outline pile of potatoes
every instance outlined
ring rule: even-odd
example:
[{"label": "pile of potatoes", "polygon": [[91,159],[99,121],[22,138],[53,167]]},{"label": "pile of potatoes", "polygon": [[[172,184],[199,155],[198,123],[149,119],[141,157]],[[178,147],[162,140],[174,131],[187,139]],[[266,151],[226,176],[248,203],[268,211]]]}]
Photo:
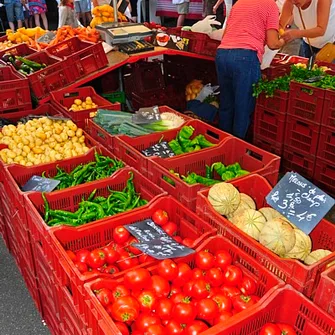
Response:
[{"label": "pile of potatoes", "polygon": [[73,111],[74,112],[91,109],[95,109],[99,106],[93,102],[91,96],[90,98],[89,96],[84,99],[86,100],[76,99],[75,99],[73,103],[69,109],[69,111]]},{"label": "pile of potatoes", "polygon": [[0,133],[0,144],[6,144],[7,148],[0,150],[0,158],[4,163],[9,164],[15,163],[26,166],[31,166],[44,163],[48,163],[85,154],[89,149],[85,144],[85,137],[82,129],[78,128],[71,120],[56,120],[44,117],[29,120],[26,124],[20,123],[16,126],[12,125],[5,125]]}]

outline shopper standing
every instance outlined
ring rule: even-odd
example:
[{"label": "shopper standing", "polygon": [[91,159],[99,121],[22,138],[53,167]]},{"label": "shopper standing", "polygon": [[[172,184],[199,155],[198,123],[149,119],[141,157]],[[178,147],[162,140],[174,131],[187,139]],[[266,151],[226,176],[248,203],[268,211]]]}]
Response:
[{"label": "shopper standing", "polygon": [[73,2],[73,0],[61,0],[59,8],[59,19],[58,28],[59,28],[66,25],[67,26],[71,26],[72,28],[76,28],[79,26],[79,22],[76,14]]},{"label": "shopper standing", "polygon": [[77,15],[78,20],[81,20],[82,24],[86,27],[88,26],[92,19],[91,10],[91,1],[89,0],[75,0],[74,3],[74,8]]},{"label": "shopper standing", "polygon": [[15,32],[15,25],[14,23],[16,19],[18,27],[19,28],[23,27],[22,26],[22,21],[24,20],[23,7],[20,0],[4,0],[4,2],[7,18],[9,25],[10,29]]},{"label": "shopper standing", "polygon": [[219,79],[220,91],[219,125],[221,129],[230,133],[240,138],[245,138],[255,106],[255,99],[252,94],[253,92],[253,84],[257,82],[261,75],[260,66],[264,52],[264,46],[267,45],[271,49],[280,49],[284,44],[284,40],[280,39],[278,35],[279,25],[279,10],[274,0],[239,0],[232,8],[222,40],[217,52],[216,59],[217,74]]},{"label": "shopper standing", "polygon": [[172,3],[176,5],[177,5],[177,10],[178,16],[177,23],[177,27],[180,27],[184,25],[184,23],[186,16],[189,12],[189,1],[191,0],[172,0]]},{"label": "shopper standing", "polygon": [[48,30],[48,21],[46,16],[47,8],[46,1],[44,0],[29,0],[29,8],[31,13],[34,17],[35,23],[35,25],[39,27],[41,26],[40,21],[40,17],[41,17],[43,24],[45,30]]},{"label": "shopper standing", "polygon": [[[286,42],[289,42],[296,39],[303,38],[301,45],[299,54],[303,57],[309,58],[312,56],[308,40],[310,41],[312,47],[313,53],[317,53],[323,47],[328,43],[334,43],[335,39],[335,0],[286,0],[283,6],[280,18],[280,26],[284,29],[288,23],[293,19],[296,25],[300,29],[292,29],[288,30],[284,33],[283,37]],[[300,16],[299,10],[300,8],[302,16],[306,29],[304,29],[304,26]]]}]

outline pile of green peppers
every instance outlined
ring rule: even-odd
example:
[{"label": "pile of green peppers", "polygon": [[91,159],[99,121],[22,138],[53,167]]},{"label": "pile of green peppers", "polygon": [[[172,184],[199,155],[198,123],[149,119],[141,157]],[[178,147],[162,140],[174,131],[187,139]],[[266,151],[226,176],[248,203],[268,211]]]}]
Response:
[{"label": "pile of green peppers", "polygon": [[[172,170],[169,171],[178,177],[182,179],[186,183],[191,185],[199,183],[205,186],[211,186],[215,184],[223,181],[227,181],[235,178],[249,174],[249,172],[242,169],[239,163],[235,163],[227,166],[220,162],[216,162],[210,166],[206,165],[205,177],[199,175],[193,172],[189,173],[185,176],[180,176],[180,174],[176,173]],[[174,181],[170,178],[166,176],[162,177],[171,185],[175,185]],[[214,179],[214,171],[220,176],[221,180]]]},{"label": "pile of green peppers", "polygon": [[184,126],[178,133],[176,138],[172,140],[168,143],[175,155],[178,155],[195,151],[214,146],[215,145],[206,139],[204,135],[201,134],[191,139],[195,129],[191,126]]},{"label": "pile of green peppers", "polygon": [[141,198],[140,194],[136,193],[133,181],[134,176],[132,172],[129,172],[130,176],[126,183],[126,187],[121,191],[109,190],[110,194],[107,198],[102,196],[96,196],[96,189],[90,194],[86,200],[84,198],[78,205],[78,209],[76,212],[72,212],[63,210],[55,210],[51,209],[44,192],[42,195],[44,206],[45,211],[44,220],[48,226],[52,226],[67,225],[76,227],[84,224],[127,211],[146,205],[148,201]]},{"label": "pile of green peppers", "polygon": [[[124,163],[122,161],[98,154],[99,153],[95,152],[95,161],[85,164],[81,164],[79,165],[69,173],[66,172],[61,168],[57,166],[57,174],[53,177],[47,177],[52,179],[59,180],[60,182],[55,190],[59,190],[89,182],[109,177],[116,171],[124,167]],[[44,171],[41,177],[46,177]]]}]

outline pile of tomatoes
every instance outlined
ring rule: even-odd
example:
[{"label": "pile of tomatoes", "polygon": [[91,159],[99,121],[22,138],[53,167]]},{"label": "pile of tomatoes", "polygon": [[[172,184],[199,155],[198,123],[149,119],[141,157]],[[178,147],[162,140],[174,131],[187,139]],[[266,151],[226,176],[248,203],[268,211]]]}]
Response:
[{"label": "pile of tomatoes", "polygon": [[297,335],[297,334],[292,326],[284,323],[266,323],[262,328],[259,334],[260,335]]},{"label": "pile of tomatoes", "polygon": [[191,335],[196,335],[246,309],[258,302],[260,298],[256,295],[257,289],[257,282],[252,278],[242,272],[241,268],[233,264],[231,255],[225,250],[221,250],[214,253],[207,251],[199,251],[194,256],[194,268],[192,269],[188,263],[181,261],[177,263],[170,259],[162,260],[152,272],[144,268],[139,268],[127,271],[122,280],[107,288],[103,284],[101,289],[94,291],[97,298],[112,318],[122,335],[170,335],[174,334]]},{"label": "pile of tomatoes", "polygon": [[[70,250],[66,251],[69,257],[73,262],[76,268],[84,275],[91,274],[98,274],[102,273],[109,274],[114,274],[118,272],[130,269],[140,264],[151,261],[154,261],[155,259],[145,254],[133,245],[139,241],[129,233],[127,229],[122,226],[118,226],[113,229],[112,237],[114,241],[103,247],[92,250],[82,249],[75,253]],[[154,212],[151,219],[164,230],[168,235],[173,237],[178,242],[191,248],[194,243],[193,239],[187,238],[183,239],[177,235],[178,227],[176,223],[169,220],[169,217],[165,210],[159,209]]]}]

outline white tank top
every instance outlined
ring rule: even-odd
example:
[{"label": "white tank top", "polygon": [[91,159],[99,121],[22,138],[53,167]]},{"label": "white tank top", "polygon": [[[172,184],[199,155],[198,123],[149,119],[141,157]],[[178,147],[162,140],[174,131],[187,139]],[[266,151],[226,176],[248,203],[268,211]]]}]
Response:
[{"label": "white tank top", "polygon": [[[325,34],[322,36],[314,38],[310,38],[310,42],[312,46],[318,48],[322,48],[325,44],[329,43],[333,43],[335,40],[335,0],[332,0],[329,17],[328,25]],[[302,16],[305,23],[306,29],[310,29],[317,26],[317,6],[318,0],[312,0],[312,1],[309,7],[302,11]],[[300,17],[298,8],[294,5],[293,11],[294,21],[299,29],[304,29]],[[304,40],[307,44],[308,42],[305,37]]]}]

